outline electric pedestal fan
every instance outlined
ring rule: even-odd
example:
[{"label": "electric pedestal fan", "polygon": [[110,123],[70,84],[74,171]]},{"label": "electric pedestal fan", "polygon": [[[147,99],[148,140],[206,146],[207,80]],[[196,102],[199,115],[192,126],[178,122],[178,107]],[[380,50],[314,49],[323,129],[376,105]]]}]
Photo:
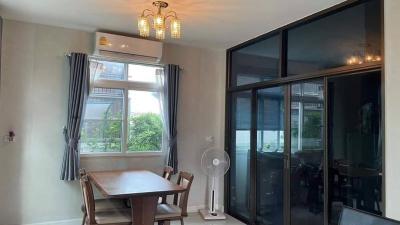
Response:
[{"label": "electric pedestal fan", "polygon": [[202,170],[207,176],[209,180],[209,192],[208,190],[209,197],[208,201],[209,208],[207,209],[200,210],[200,213],[205,220],[219,220],[226,219],[224,213],[217,211],[215,205],[215,199],[217,199],[215,187],[216,178],[224,176],[228,170],[230,166],[230,160],[228,155],[225,151],[212,148],[210,148],[203,153],[201,161]]}]

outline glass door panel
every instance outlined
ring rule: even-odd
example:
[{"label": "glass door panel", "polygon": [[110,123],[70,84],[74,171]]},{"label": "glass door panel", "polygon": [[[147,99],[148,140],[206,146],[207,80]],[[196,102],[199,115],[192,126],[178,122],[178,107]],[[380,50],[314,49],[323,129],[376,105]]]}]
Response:
[{"label": "glass door panel", "polygon": [[230,147],[231,165],[230,172],[229,209],[230,213],[245,220],[249,220],[250,216],[250,204],[249,200],[250,192],[250,140],[251,118],[251,94],[250,90],[245,92],[240,92],[232,94],[231,121],[231,139]]},{"label": "glass door panel", "polygon": [[290,209],[291,225],[323,225],[324,221],[324,180],[323,176],[324,172],[323,160],[324,156],[324,89],[323,80],[315,80],[291,85],[291,145],[290,152],[291,156],[290,179]]},{"label": "glass door panel", "polygon": [[330,224],[337,224],[342,206],[344,205],[379,215],[382,215],[382,150],[381,141],[382,137],[381,128],[381,85],[380,72],[367,73],[367,74],[328,78],[328,136],[329,196],[328,200],[329,214],[329,220]]},{"label": "glass door panel", "polygon": [[256,186],[257,192],[256,209],[256,220],[257,224],[268,225],[283,225],[283,199],[284,153],[284,129],[285,125],[284,118],[284,87],[275,87],[259,90],[257,93],[258,102],[257,125],[257,153]]}]

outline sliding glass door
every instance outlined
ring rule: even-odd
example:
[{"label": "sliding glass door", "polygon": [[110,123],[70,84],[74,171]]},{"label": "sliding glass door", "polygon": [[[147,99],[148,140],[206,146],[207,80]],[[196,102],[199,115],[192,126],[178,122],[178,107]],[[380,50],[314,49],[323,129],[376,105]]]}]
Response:
[{"label": "sliding glass door", "polygon": [[250,150],[251,146],[250,142],[251,126],[251,92],[246,91],[244,92],[239,92],[232,95],[231,116],[231,129],[230,134],[231,138],[230,147],[231,151],[230,154],[231,160],[229,193],[230,193],[229,205],[230,213],[244,220],[250,220]]},{"label": "sliding glass door", "polygon": [[324,97],[324,79],[320,79],[291,85],[291,105],[290,117],[291,123],[290,128],[291,130],[290,165],[290,217],[291,225],[322,225],[324,222],[324,159],[325,148],[324,133],[324,108],[325,104]]},{"label": "sliding glass door", "polygon": [[382,123],[381,72],[373,72],[333,76],[311,80],[301,81],[283,85],[233,93],[231,103],[230,153],[232,160],[229,185],[229,213],[251,224],[270,225],[337,225],[342,206],[348,206],[372,213],[382,215],[382,193]]},{"label": "sliding glass door", "polygon": [[275,87],[257,90],[257,139],[256,162],[256,223],[262,225],[283,225],[283,214],[284,208],[283,204],[284,182],[284,139],[285,121],[284,110],[285,108],[284,87]]},{"label": "sliding glass door", "polygon": [[381,89],[381,79],[380,72],[373,72],[357,75],[336,77],[328,79],[328,151],[329,180],[328,184],[329,190],[329,220],[330,224],[337,224],[341,209],[343,205],[355,208],[382,216],[382,154]]}]

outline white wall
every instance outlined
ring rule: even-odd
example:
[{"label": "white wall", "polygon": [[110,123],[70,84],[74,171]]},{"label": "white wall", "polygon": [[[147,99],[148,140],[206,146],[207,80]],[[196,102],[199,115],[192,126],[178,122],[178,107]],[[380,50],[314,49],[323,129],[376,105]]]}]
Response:
[{"label": "white wall", "polygon": [[[9,129],[13,129],[18,137],[16,143],[5,143],[0,140],[0,225],[41,223],[47,221],[68,220],[81,217],[80,209],[81,197],[78,183],[59,181],[59,172],[64,146],[62,130],[66,120],[68,79],[68,66],[64,54],[73,51],[91,52],[92,42],[92,34],[85,32],[69,29],[5,20],[4,24],[2,58],[2,68],[0,92],[0,137],[6,135]],[[214,136],[218,147],[223,148],[224,93],[225,77],[225,51],[216,51],[166,44],[164,62],[182,65],[183,69],[180,86],[178,133],[179,137],[178,145],[179,151],[180,169],[195,173],[195,180],[189,206],[193,209],[205,204],[205,193],[206,177],[200,173],[200,160],[203,148],[207,146],[205,136]],[[83,158],[81,164],[89,170],[124,169],[143,168],[159,172],[163,168],[164,157],[124,158],[112,157],[114,158]]]},{"label": "white wall", "polygon": [[400,169],[400,114],[400,35],[399,23],[400,19],[400,0],[385,0],[385,14],[384,18],[385,22],[385,109],[385,119],[386,123],[385,136],[386,137],[385,144],[386,150],[385,154],[386,190],[386,216],[399,220],[400,220],[400,181],[399,177]]},{"label": "white wall", "polygon": [[0,136],[3,137],[11,129],[15,130],[17,137],[17,143],[7,144],[0,140],[0,175],[1,179],[0,188],[0,224],[16,224],[63,219],[78,215],[78,209],[80,197],[76,183],[67,183],[59,180],[59,170],[63,147],[62,128],[66,120],[67,100],[67,89],[68,79],[67,66],[64,54],[69,51],[89,51],[91,44],[91,38],[89,34],[77,31],[8,21],[4,23],[2,58],[2,69],[0,103]]},{"label": "white wall", "polygon": [[[190,171],[195,175],[194,185],[192,192],[197,194],[195,198],[191,197],[193,206],[198,206],[204,205],[206,191],[207,179],[201,171],[200,160],[203,152],[209,145],[205,139],[208,136],[213,136],[215,140],[214,145],[219,150],[223,151],[224,142],[225,84],[225,52],[172,45],[167,45],[165,51],[165,62],[182,66],[183,69],[181,78],[179,98],[178,123],[178,132],[179,137],[178,142],[180,169]],[[217,205],[223,205],[223,178],[219,182],[220,192]]]}]

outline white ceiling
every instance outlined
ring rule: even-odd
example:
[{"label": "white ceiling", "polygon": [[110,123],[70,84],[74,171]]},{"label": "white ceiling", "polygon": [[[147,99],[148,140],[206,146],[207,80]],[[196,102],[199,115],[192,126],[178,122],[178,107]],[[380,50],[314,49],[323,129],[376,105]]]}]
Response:
[{"label": "white ceiling", "polygon": [[[195,46],[225,49],[287,24],[344,1],[342,0],[167,0],[171,6],[167,9],[175,10],[182,20],[183,36],[181,40],[173,40],[167,39],[166,42],[172,42]],[[143,9],[151,7],[152,0],[0,0],[1,14],[4,18],[50,25],[81,29],[90,31],[103,30],[133,34],[137,34],[137,18]]]}]

